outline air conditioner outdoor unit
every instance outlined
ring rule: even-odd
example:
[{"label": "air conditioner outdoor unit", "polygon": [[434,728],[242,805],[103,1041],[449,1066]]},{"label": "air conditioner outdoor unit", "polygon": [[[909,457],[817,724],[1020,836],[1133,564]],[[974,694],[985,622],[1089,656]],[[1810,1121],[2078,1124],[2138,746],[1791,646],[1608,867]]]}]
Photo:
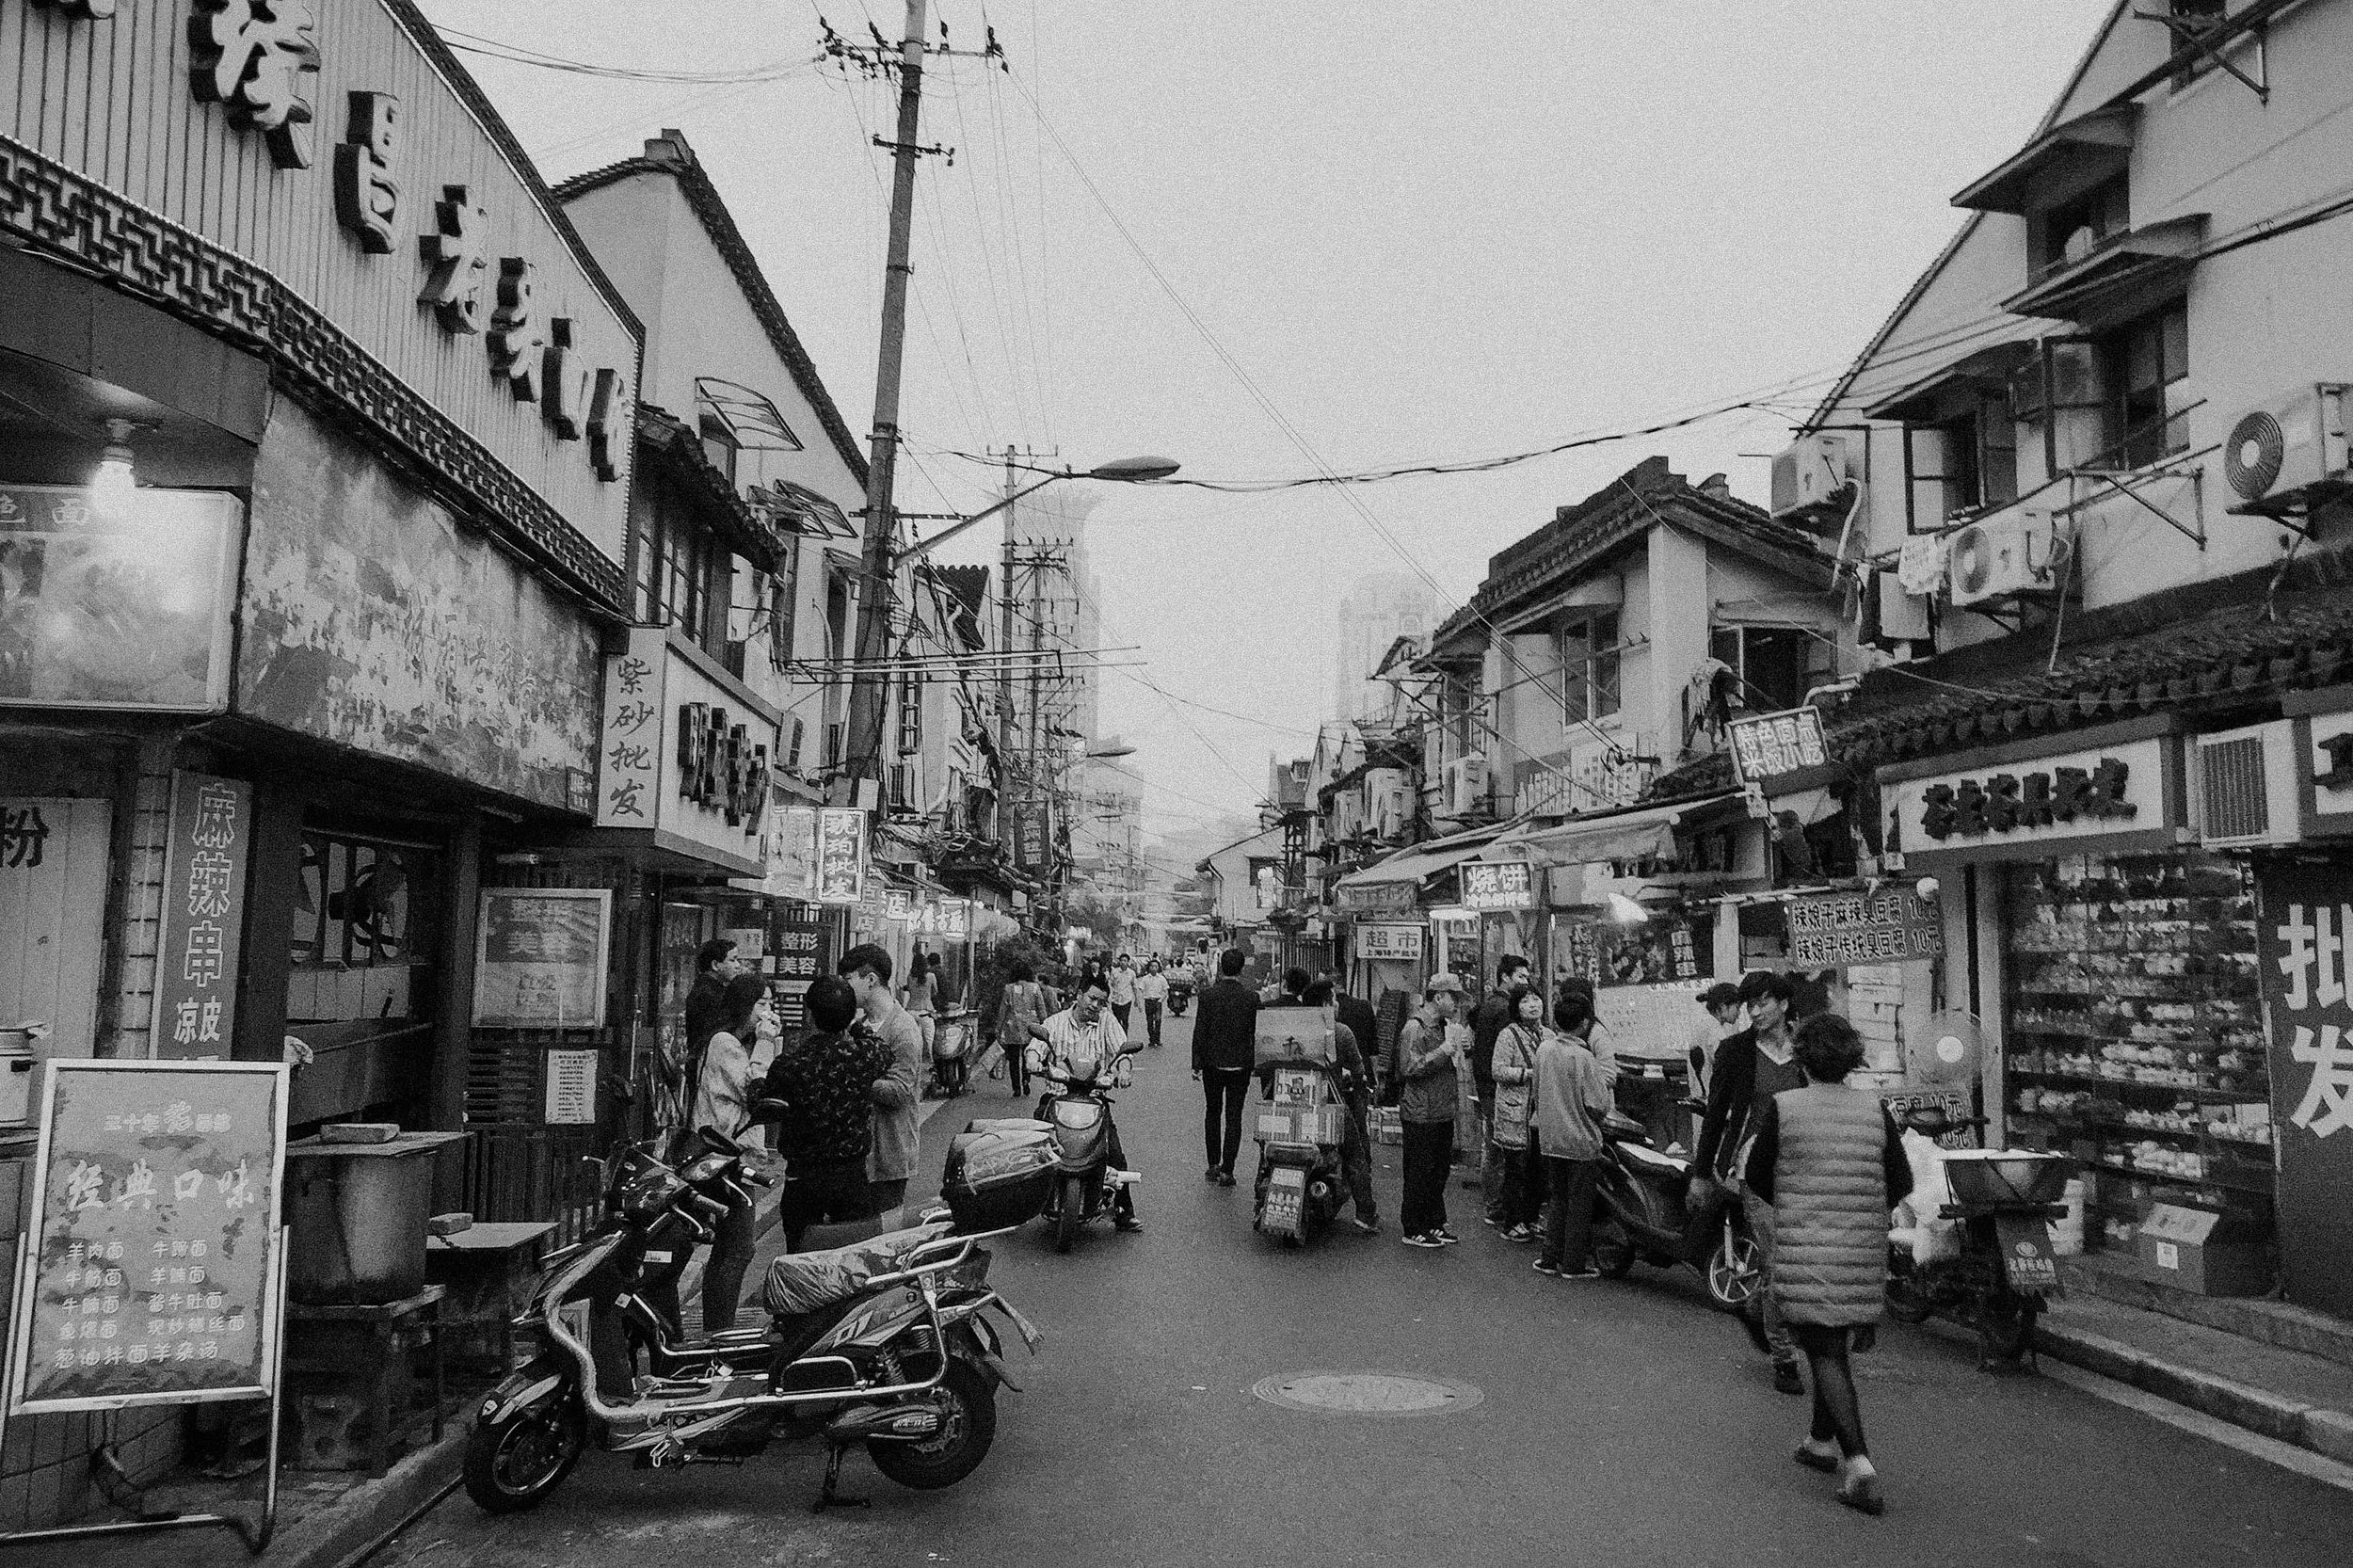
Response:
[{"label": "air conditioner outdoor unit", "polygon": [[1487,792],[1486,761],[1483,757],[1470,756],[1451,763],[1448,768],[1446,798],[1449,815],[1460,817],[1472,815],[1484,808]]},{"label": "air conditioner outdoor unit", "polygon": [[2069,537],[2047,511],[2016,506],[1960,529],[1952,536],[1948,580],[1951,603],[1960,607],[2001,596],[2054,588],[2071,545]]},{"label": "air conditioner outdoor unit", "polygon": [[1775,518],[1825,504],[1853,477],[1849,459],[1853,449],[1847,435],[1817,433],[1802,437],[1773,458],[1771,473],[1771,511]]},{"label": "air conditioner outdoor unit", "polygon": [[2224,477],[2240,503],[2233,511],[2255,511],[2281,503],[2311,485],[2345,476],[2348,456],[2345,419],[2345,383],[2310,383],[2243,414],[2233,424],[2223,447]]},{"label": "air conditioner outdoor unit", "polygon": [[2200,837],[2207,847],[2243,847],[2297,841],[2299,835],[2292,723],[2282,720],[2194,738],[2191,792]]}]

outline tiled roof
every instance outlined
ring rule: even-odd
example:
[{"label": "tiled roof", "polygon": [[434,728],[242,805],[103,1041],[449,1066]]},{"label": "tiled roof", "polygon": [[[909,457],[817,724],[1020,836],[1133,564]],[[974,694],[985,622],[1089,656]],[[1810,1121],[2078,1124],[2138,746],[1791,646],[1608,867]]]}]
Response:
[{"label": "tiled roof", "polygon": [[809,401],[835,449],[862,487],[868,480],[867,457],[830,395],[721,196],[680,133],[665,130],[659,140],[677,148],[677,154],[627,159],[568,178],[553,187],[557,200],[567,202],[637,174],[656,174],[675,179],[709,236],[724,257],[771,344],[788,366],[801,393]]},{"label": "tiled roof", "polygon": [[637,431],[640,444],[663,471],[702,509],[729,548],[761,570],[776,570],[785,547],[783,537],[739,496],[727,477],[711,464],[696,433],[675,415],[653,404],[640,403]]},{"label": "tiled roof", "polygon": [[[2333,684],[2353,672],[2353,555],[2338,551],[2301,558],[2285,570],[2265,567],[2223,579],[2174,588],[2068,619],[2054,664],[2052,629],[2043,627],[1871,674],[1847,708],[1831,716],[1826,732],[1833,757],[1859,769],[2048,731],[2056,732],[2150,712],[2176,712],[2206,728],[2264,716],[2288,689]],[[1660,776],[1651,792],[1685,792],[1730,778],[1728,760],[1717,755]]]}]

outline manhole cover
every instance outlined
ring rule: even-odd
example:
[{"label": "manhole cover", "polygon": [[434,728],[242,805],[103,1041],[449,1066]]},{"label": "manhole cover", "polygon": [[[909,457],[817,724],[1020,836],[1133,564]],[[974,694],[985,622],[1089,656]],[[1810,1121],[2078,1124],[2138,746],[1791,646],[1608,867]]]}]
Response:
[{"label": "manhole cover", "polygon": [[1472,1408],[1484,1399],[1477,1387],[1459,1381],[1420,1375],[1382,1372],[1307,1371],[1267,1376],[1254,1384],[1252,1392],[1258,1399],[1289,1409],[1386,1417],[1449,1414]]}]

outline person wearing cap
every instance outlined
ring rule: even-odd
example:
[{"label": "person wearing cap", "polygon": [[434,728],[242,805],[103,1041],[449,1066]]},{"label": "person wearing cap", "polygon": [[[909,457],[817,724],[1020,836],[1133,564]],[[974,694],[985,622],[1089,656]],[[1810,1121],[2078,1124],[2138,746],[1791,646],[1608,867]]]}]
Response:
[{"label": "person wearing cap", "polygon": [[1738,985],[1721,980],[1702,992],[1697,999],[1704,1015],[1694,1022],[1686,1054],[1691,1096],[1704,1099],[1707,1093],[1716,1056],[1721,1042],[1739,1030],[1742,1011]]},{"label": "person wearing cap", "polygon": [[1737,993],[1752,1020],[1751,1027],[1723,1040],[1717,1051],[1705,1116],[1694,1153],[1689,1206],[1696,1211],[1712,1205],[1718,1186],[1739,1194],[1755,1245],[1765,1343],[1772,1359],[1775,1389],[1795,1396],[1805,1395],[1797,1348],[1783,1319],[1779,1299],[1771,1288],[1775,1211],[1772,1203],[1742,1188],[1739,1173],[1746,1169],[1750,1150],[1775,1094],[1806,1087],[1805,1074],[1795,1060],[1791,1016],[1795,988],[1789,975],[1758,969],[1742,977]]},{"label": "person wearing cap", "polygon": [[1404,1243],[1421,1248],[1439,1248],[1460,1240],[1446,1225],[1445,1186],[1450,1164],[1454,1124],[1459,1111],[1458,1064],[1468,1045],[1455,1039],[1465,990],[1459,976],[1441,972],[1429,980],[1420,1003],[1399,1032],[1387,1062],[1390,1079],[1401,1085],[1400,1112],[1402,1127],[1404,1174],[1400,1214]]}]

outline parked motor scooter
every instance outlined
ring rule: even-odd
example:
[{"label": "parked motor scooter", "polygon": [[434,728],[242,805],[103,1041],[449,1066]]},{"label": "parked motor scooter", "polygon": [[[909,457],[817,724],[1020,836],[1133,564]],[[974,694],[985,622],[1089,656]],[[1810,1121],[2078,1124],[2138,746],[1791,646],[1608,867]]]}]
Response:
[{"label": "parked motor scooter", "polygon": [[1301,1245],[1327,1230],[1347,1196],[1341,1162],[1347,1107],[1339,1070],[1329,1062],[1302,1059],[1266,1067],[1269,1103],[1257,1115],[1255,1133],[1259,1151],[1254,1192],[1254,1228],[1289,1246]]},{"label": "parked motor scooter", "polygon": [[972,1032],[967,1020],[939,1019],[935,1026],[933,1051],[933,1088],[937,1097],[955,1098],[964,1093],[970,1068]]},{"label": "parked motor scooter", "polygon": [[1104,1079],[1112,1086],[1125,1086],[1132,1078],[1131,1057],[1143,1048],[1132,1042],[1091,1075],[1076,1073],[1051,1080],[1057,1087],[1047,1095],[1040,1119],[1051,1125],[1057,1150],[1057,1178],[1043,1216],[1053,1228],[1056,1251],[1069,1253],[1080,1229],[1089,1222],[1112,1216],[1119,1190],[1139,1180],[1136,1173],[1111,1166],[1112,1101]]},{"label": "parked motor scooter", "polygon": [[[853,1501],[837,1494],[840,1460],[848,1446],[863,1443],[879,1471],[904,1486],[931,1490],[959,1481],[981,1464],[994,1437],[996,1386],[1012,1386],[987,1310],[1000,1311],[1033,1352],[1038,1334],[987,1282],[987,1240],[1007,1229],[959,1235],[943,1214],[916,1227],[831,1251],[786,1256],[770,1271],[768,1326],[682,1341],[643,1296],[649,1254],[713,1237],[715,1224],[750,1176],[733,1142],[707,1128],[697,1135],[703,1149],[675,1170],[635,1146],[612,1161],[605,1217],[587,1240],[549,1256],[517,1329],[527,1356],[479,1405],[464,1462],[463,1483],[477,1505],[492,1512],[520,1512],[542,1502],[575,1466],[595,1419],[606,1423],[614,1449],[634,1452],[645,1468],[747,1461],[780,1438],[822,1437],[829,1453],[819,1508]],[[652,1370],[611,1396],[599,1387],[599,1352],[608,1357],[606,1387],[614,1382],[615,1329],[623,1326],[648,1348]]]},{"label": "parked motor scooter", "polygon": [[[2074,1163],[2064,1156],[2044,1153],[1962,1149],[1943,1151],[1943,1165],[1953,1201],[1942,1206],[1936,1218],[1960,1223],[1953,1253],[1921,1261],[1911,1231],[1891,1232],[1886,1299],[1889,1314],[1899,1321],[1918,1324],[1938,1312],[1977,1332],[1981,1345],[1980,1369],[2015,1365],[2032,1352],[2034,1325],[2048,1300],[2062,1294],[2049,1222],[2065,1212],[2060,1201]],[[1954,1117],[1941,1105],[1928,1104],[1899,1114],[1899,1125],[1932,1140],[1962,1128],[1984,1128],[1985,1117]]]},{"label": "parked motor scooter", "polygon": [[[1690,1208],[1691,1160],[1654,1149],[1643,1124],[1614,1110],[1606,1116],[1593,1256],[1595,1267],[1608,1278],[1624,1278],[1638,1258],[1658,1268],[1691,1267],[1701,1273],[1710,1304],[1728,1313],[1740,1313],[1759,1285],[1756,1248],[1740,1204],[1723,1203],[1714,1220]],[[1685,1100],[1682,1107],[1704,1114],[1705,1102]]]}]

